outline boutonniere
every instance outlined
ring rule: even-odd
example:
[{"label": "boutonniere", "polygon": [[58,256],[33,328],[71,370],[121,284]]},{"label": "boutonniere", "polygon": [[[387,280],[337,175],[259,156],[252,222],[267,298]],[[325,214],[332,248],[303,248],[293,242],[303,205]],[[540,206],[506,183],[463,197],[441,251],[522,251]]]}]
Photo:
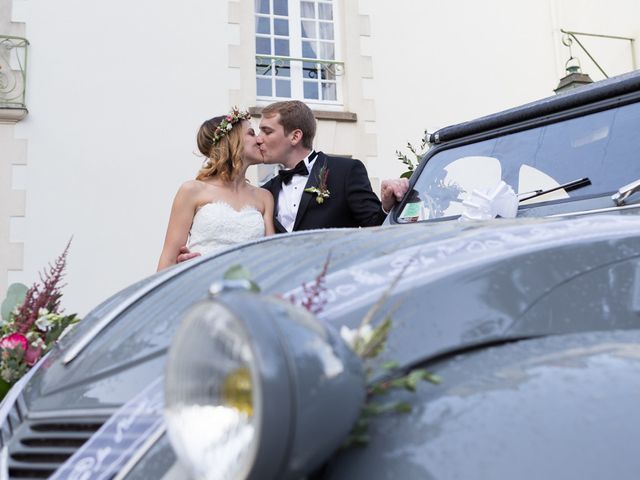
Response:
[{"label": "boutonniere", "polygon": [[305,189],[304,192],[316,194],[316,201],[318,204],[322,204],[326,198],[330,198],[330,193],[328,189],[327,181],[328,181],[329,170],[325,164],[321,168],[319,172],[318,179],[318,187],[310,187]]}]

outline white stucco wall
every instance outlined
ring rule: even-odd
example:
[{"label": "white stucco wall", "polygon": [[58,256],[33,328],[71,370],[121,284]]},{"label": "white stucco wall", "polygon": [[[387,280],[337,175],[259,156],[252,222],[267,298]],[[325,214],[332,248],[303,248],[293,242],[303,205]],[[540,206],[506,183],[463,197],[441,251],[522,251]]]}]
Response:
[{"label": "white stucco wall", "polygon": [[27,0],[17,13],[26,24],[30,44],[28,101],[30,115],[16,127],[16,136],[28,140],[26,218],[22,234],[25,245],[23,272],[8,275],[10,281],[33,282],[38,271],[62,251],[68,239],[73,236],[64,301],[69,310],[85,312],[113,292],[155,271],[173,195],[182,181],[193,177],[202,160],[192,154],[196,130],[203,120],[228,108],[228,92],[231,74],[227,66],[227,41],[238,33],[227,24],[226,2],[190,0],[187,5],[149,0],[88,2],[80,0],[41,1]]},{"label": "white stucco wall", "polygon": [[[394,177],[405,169],[393,153],[409,141],[418,146],[425,127],[431,131],[451,124],[469,120],[551,95],[564,73],[564,65],[569,56],[568,49],[562,45],[560,29],[584,32],[635,37],[640,34],[640,2],[633,0],[614,0],[610,2],[571,0],[494,0],[482,2],[470,0],[412,2],[407,0],[396,1],[392,9],[387,2],[360,0],[371,15],[375,81],[370,85],[377,109],[378,158],[368,164],[369,174],[383,178]],[[587,38],[581,40],[611,76],[632,70],[629,42]],[[583,72],[590,74],[594,81],[604,78],[574,42],[573,54],[581,60]]]},{"label": "white stucco wall", "polygon": [[[24,270],[9,273],[9,281],[33,282],[39,271],[61,251],[73,235],[64,305],[83,314],[113,292],[155,271],[173,195],[181,182],[192,177],[202,161],[193,153],[195,132],[204,119],[223,112],[240,98],[249,107],[254,96],[251,0],[186,0],[182,3],[149,1],[13,0],[15,21],[26,21],[26,34],[32,45],[29,54],[28,117],[15,127],[15,137],[26,142],[27,160],[12,188],[26,190],[26,217],[12,226],[11,241],[24,244]],[[550,95],[562,74],[568,51],[561,43],[559,28],[632,37],[640,35],[640,4],[635,0],[573,0],[409,1],[345,0],[358,25],[344,25],[352,84],[349,109],[358,113],[358,125],[325,124],[318,135],[321,147],[339,153],[352,153],[366,161],[372,178],[396,177],[403,169],[393,153],[410,141],[417,145],[425,128],[433,129],[494,112]],[[586,39],[586,44],[612,76],[632,69],[628,43]],[[573,46],[585,72],[595,80],[603,78],[577,46]]]}]

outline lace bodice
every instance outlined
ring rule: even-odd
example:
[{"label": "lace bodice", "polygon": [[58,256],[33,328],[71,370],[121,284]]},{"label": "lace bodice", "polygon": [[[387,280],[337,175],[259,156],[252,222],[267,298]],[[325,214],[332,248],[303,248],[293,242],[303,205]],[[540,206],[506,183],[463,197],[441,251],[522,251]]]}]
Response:
[{"label": "lace bodice", "polygon": [[191,228],[188,248],[193,252],[204,254],[215,252],[236,244],[265,236],[265,227],[262,215],[254,206],[246,206],[238,211],[226,202],[216,201],[202,206],[195,214]]}]

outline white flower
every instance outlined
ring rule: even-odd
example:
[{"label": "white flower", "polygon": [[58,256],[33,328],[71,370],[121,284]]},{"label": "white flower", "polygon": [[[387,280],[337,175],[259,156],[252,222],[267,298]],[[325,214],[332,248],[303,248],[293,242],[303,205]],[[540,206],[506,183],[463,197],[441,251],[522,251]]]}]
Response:
[{"label": "white flower", "polygon": [[366,344],[371,338],[373,334],[373,330],[369,324],[365,324],[367,325],[362,326],[357,329],[349,329],[348,327],[344,326],[341,327],[340,334],[343,340],[353,349],[357,341],[360,340]]},{"label": "white flower", "polygon": [[40,308],[38,312],[38,317],[41,317],[49,315],[50,312],[45,308]]},{"label": "white flower", "polygon": [[45,316],[40,316],[35,322],[36,327],[41,331],[45,332],[52,328],[52,323],[49,319],[47,315],[43,315]]},{"label": "white flower", "polygon": [[13,373],[11,369],[7,367],[3,368],[0,372],[0,376],[5,382],[10,383],[13,381]]},{"label": "white flower", "polygon": [[227,131],[229,131],[233,128],[233,124],[232,123],[228,123],[226,127]]},{"label": "white flower", "polygon": [[35,341],[40,338],[40,334],[39,333],[34,331],[29,331],[25,336],[28,342],[31,343]]}]

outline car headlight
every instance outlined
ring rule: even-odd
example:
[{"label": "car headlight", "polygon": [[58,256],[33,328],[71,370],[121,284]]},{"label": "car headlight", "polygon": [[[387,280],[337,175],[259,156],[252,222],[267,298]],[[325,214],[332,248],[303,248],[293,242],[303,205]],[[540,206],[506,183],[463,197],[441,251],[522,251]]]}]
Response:
[{"label": "car headlight", "polygon": [[169,350],[165,384],[165,413],[169,437],[178,457],[197,479],[298,478],[321,464],[339,445],[358,417],[365,393],[364,378],[360,361],[332,329],[328,328],[305,310],[284,301],[247,292],[233,292],[196,304],[186,314]]}]

